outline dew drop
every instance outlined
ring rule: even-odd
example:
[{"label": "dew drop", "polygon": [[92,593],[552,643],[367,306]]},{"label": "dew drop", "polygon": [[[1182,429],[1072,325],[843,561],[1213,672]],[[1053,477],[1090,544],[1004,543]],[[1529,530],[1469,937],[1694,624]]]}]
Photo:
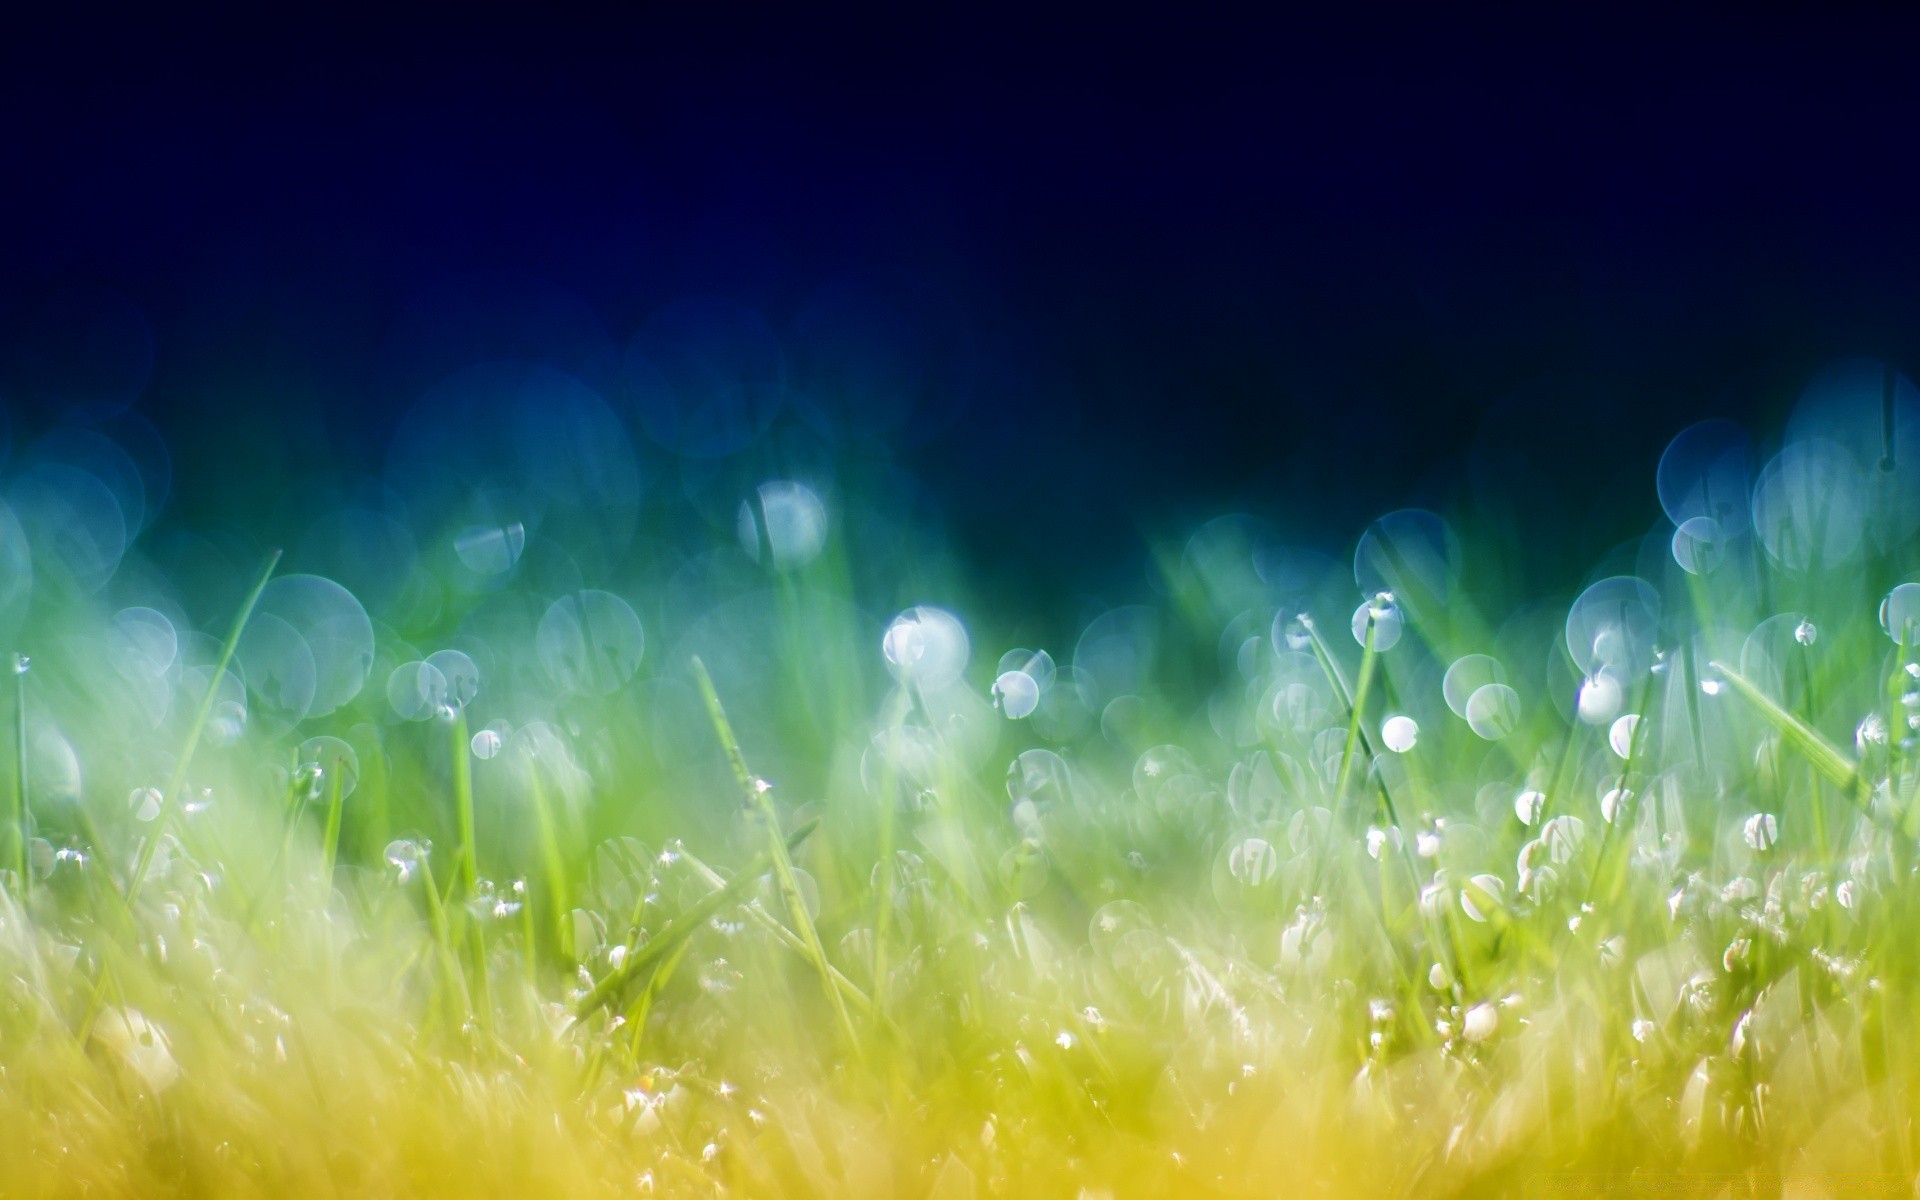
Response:
[{"label": "dew drop", "polygon": [[1920,584],[1908,582],[1898,585],[1890,591],[1881,604],[1879,615],[1880,626],[1894,642],[1912,645],[1920,642]]},{"label": "dew drop", "polygon": [[1491,1038],[1498,1029],[1499,1015],[1496,1007],[1489,1003],[1481,1003],[1468,1010],[1462,1022],[1462,1035],[1468,1042],[1481,1043]]},{"label": "dew drop", "polygon": [[160,790],[150,787],[133,789],[128,798],[129,810],[134,820],[141,822],[151,822],[158,816],[163,798]]},{"label": "dew drop", "polygon": [[1611,724],[1608,738],[1610,747],[1615,755],[1623,759],[1630,757],[1640,719],[1638,714],[1629,714],[1620,717]]},{"label": "dew drop", "polygon": [[1610,674],[1603,673],[1585,679],[1580,686],[1577,699],[1577,708],[1580,718],[1587,723],[1596,725],[1610,721],[1618,711],[1623,701],[1623,690],[1619,682]]},{"label": "dew drop", "polygon": [[1041,689],[1035,680],[1023,670],[1013,670],[999,674],[992,687],[993,701],[1009,719],[1023,719],[1031,715],[1038,706]]},{"label": "dew drop", "polygon": [[1382,742],[1388,750],[1398,753],[1404,753],[1412,749],[1417,742],[1419,731],[1418,724],[1412,718],[1405,715],[1397,714],[1387,718],[1383,723],[1381,729]]},{"label": "dew drop", "polygon": [[1402,636],[1404,622],[1402,614],[1391,593],[1381,592],[1355,609],[1351,623],[1351,630],[1356,642],[1364,646],[1367,642],[1369,625],[1372,629],[1373,644],[1376,652],[1383,652],[1395,647]]}]

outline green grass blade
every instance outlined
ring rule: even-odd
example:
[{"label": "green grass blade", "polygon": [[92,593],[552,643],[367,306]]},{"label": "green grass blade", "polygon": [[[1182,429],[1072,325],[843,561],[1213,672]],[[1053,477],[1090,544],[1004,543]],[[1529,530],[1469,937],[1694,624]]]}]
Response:
[{"label": "green grass blade", "polygon": [[783,897],[796,930],[805,942],[812,962],[819,974],[842,1031],[856,1055],[861,1051],[860,1043],[816,929],[793,876],[793,869],[776,811],[764,783],[750,772],[705,665],[696,655],[691,662],[711,720],[724,749],[746,803],[756,810],[766,824],[770,853]]},{"label": "green grass blade", "polygon": [[1779,732],[1783,740],[1802,754],[1819,774],[1837,786],[1848,799],[1864,807],[1866,798],[1857,766],[1848,756],[1800,718],[1787,710],[1762,691],[1751,681],[1724,663],[1713,661],[1708,665],[1718,673]]},{"label": "green grass blade", "polygon": [[[764,852],[755,857],[735,876],[676,915],[655,936],[626,956],[620,967],[601,979],[574,1007],[575,1017],[582,1018],[610,1003],[632,983],[727,904],[744,894],[771,866],[771,854]],[[798,845],[814,832],[819,823],[815,820],[801,825],[782,844],[783,848]]]},{"label": "green grass blade", "polygon": [[255,606],[277,567],[283,551],[275,549],[269,555],[257,580],[241,606],[220,653],[162,799],[161,811],[156,815],[151,832],[142,846],[124,891],[130,905],[140,889],[166,827],[179,810],[179,791],[184,784],[193,756],[216,701],[219,683],[230,663]]}]

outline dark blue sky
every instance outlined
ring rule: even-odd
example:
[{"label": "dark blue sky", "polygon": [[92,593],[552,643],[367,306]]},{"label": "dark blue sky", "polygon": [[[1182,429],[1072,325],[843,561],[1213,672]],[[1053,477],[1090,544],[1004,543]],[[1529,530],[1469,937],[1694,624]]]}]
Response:
[{"label": "dark blue sky", "polygon": [[[1580,553],[1630,534],[1655,516],[1650,466],[1667,436],[1698,415],[1777,415],[1812,365],[1841,352],[1891,357],[1911,372],[1920,353],[1920,222],[1914,219],[1920,90],[1899,29],[1693,21],[1576,27],[1087,23],[1003,15],[938,21],[705,18],[580,9],[536,18],[496,12],[337,26],[319,19],[124,25],[106,11],[24,31],[0,52],[0,338],[14,354],[47,297],[78,286],[127,296],[152,324],[157,357],[140,406],[176,447],[176,505],[190,518],[247,511],[306,440],[317,455],[377,456],[408,384],[383,357],[397,316],[422,289],[475,278],[570,291],[621,341],[660,303],[694,292],[752,303],[779,328],[824,281],[851,275],[937,300],[980,362],[963,412],[898,451],[946,508],[963,543],[1015,583],[1061,587],[1090,562],[1136,558],[1139,536],[1231,508],[1255,510],[1295,536],[1336,544],[1385,507],[1459,496],[1474,447],[1492,440],[1561,463],[1531,501],[1577,514],[1599,481],[1622,481]],[[22,427],[44,420],[16,373],[7,400]]]}]

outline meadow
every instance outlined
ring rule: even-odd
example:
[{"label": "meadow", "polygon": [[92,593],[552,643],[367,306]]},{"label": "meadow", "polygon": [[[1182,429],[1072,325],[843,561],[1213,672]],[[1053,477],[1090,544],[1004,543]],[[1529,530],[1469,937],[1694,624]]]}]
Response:
[{"label": "meadow", "polygon": [[[1920,396],[1888,367],[1850,362],[1815,378],[1780,429],[1711,421],[1677,430],[1651,479],[1664,519],[1601,559],[1574,593],[1530,595],[1498,513],[1399,509],[1332,554],[1285,543],[1256,515],[1225,515],[1149,551],[1152,582],[1052,646],[1017,645],[1019,601],[970,593],[965,560],[878,501],[866,477],[746,444],[738,423],[641,403],[640,432],[683,456],[682,495],[705,518],[672,548],[649,540],[625,417],[547,367],[455,379],[401,422],[380,492],[322,493],[287,553],[224,534],[154,535],[149,461],[110,425],[47,435],[11,466],[0,524],[0,627],[7,633],[0,938],[0,1193],[11,1196],[602,1195],[836,1197],[1459,1196],[1912,1194],[1920,1044]],[[888,571],[918,598],[877,612]]]}]

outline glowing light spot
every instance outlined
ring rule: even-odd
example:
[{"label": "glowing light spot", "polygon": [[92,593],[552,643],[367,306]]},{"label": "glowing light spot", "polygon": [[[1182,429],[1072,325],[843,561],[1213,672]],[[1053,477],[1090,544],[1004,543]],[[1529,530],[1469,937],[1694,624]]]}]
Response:
[{"label": "glowing light spot", "polygon": [[793,570],[815,559],[824,546],[828,527],[826,507],[816,492],[804,484],[791,481],[772,481],[759,485],[753,496],[740,502],[735,527],[743,549],[756,564],[764,556],[779,570]]},{"label": "glowing light spot", "polygon": [[1491,741],[1499,740],[1509,735],[1518,726],[1521,714],[1518,694],[1513,688],[1501,683],[1489,683],[1475,690],[1467,700],[1464,713],[1470,727],[1481,738]]},{"label": "glowing light spot", "polygon": [[1356,642],[1365,645],[1371,628],[1374,650],[1383,652],[1395,646],[1401,638],[1404,621],[1401,611],[1390,593],[1383,592],[1363,603],[1355,610],[1350,627]]},{"label": "glowing light spot", "polygon": [[894,676],[924,688],[939,688],[959,678],[970,657],[970,644],[965,628],[956,617],[944,610],[928,606],[918,606],[902,613],[889,624],[882,641],[883,654]]},{"label": "glowing light spot", "polygon": [[1023,671],[1016,670],[1003,673],[996,678],[992,690],[994,702],[1009,719],[1025,719],[1037,708],[1040,697],[1040,687],[1031,677]]},{"label": "glowing light spot", "polygon": [[1623,759],[1628,758],[1632,752],[1635,736],[1641,717],[1636,714],[1629,714],[1620,717],[1613,722],[1610,728],[1608,737],[1609,745],[1615,755]]},{"label": "glowing light spot", "polygon": [[1386,748],[1396,753],[1404,753],[1411,750],[1417,742],[1419,731],[1418,723],[1413,718],[1403,715],[1397,714],[1387,718],[1382,724],[1381,729],[1382,742]]}]

